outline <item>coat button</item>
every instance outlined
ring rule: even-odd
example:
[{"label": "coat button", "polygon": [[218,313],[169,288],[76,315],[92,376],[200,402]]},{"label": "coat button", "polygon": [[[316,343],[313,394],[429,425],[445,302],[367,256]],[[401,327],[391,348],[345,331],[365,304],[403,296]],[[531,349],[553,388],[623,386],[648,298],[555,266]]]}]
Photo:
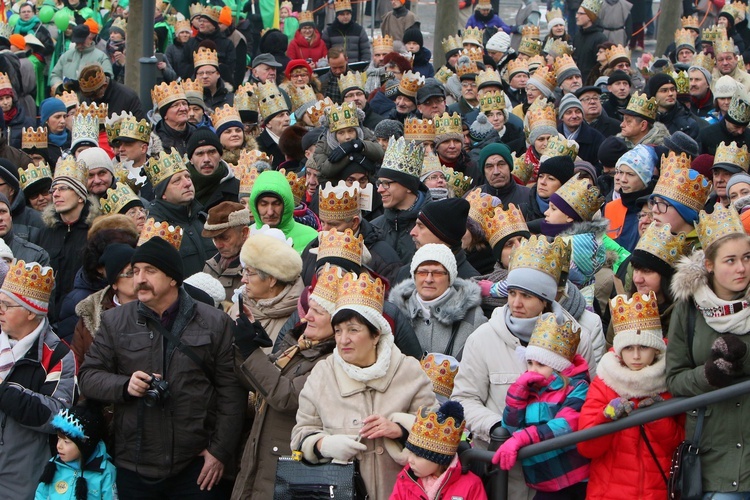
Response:
[{"label": "coat button", "polygon": [[732,484],[732,486],[736,487],[737,486],[737,482],[735,481],[733,481]]},{"label": "coat button", "polygon": [[278,447],[274,446],[273,449],[274,452],[278,452]]},{"label": "coat button", "polygon": [[385,449],[381,446],[377,446],[375,450],[376,454],[381,455],[383,454],[384,450]]},{"label": "coat button", "polygon": [[741,443],[737,443],[736,446],[737,448],[741,448],[742,446],[742,444]]},{"label": "coat button", "polygon": [[736,405],[736,407],[740,407],[741,403],[737,402]]}]

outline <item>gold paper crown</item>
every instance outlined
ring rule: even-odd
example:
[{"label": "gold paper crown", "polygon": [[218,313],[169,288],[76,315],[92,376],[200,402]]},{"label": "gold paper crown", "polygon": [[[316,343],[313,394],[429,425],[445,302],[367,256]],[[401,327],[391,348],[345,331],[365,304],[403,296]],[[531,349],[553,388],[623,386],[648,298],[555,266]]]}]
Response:
[{"label": "gold paper crown", "polygon": [[512,174],[518,178],[525,186],[529,182],[532,177],[534,169],[534,165],[526,162],[524,153],[519,156],[513,154],[514,162],[512,172]]},{"label": "gold paper crown", "polygon": [[461,116],[457,113],[449,114],[446,112],[441,115],[432,117],[435,124],[435,131],[436,135],[449,134],[462,134],[462,127]]},{"label": "gold paper crown", "polygon": [[389,35],[384,35],[383,37],[375,36],[372,41],[372,49],[374,53],[385,52],[393,52],[394,42],[393,38]]},{"label": "gold paper crown", "polygon": [[91,76],[87,78],[79,76],[78,80],[80,88],[85,90],[92,89],[98,89],[102,87],[105,83],[107,78],[102,68],[97,64],[94,66],[98,69],[92,71],[88,71]]},{"label": "gold paper crown", "polygon": [[77,107],[79,103],[78,97],[76,92],[70,91],[65,91],[59,96],[56,97],[61,100],[65,103],[66,108]]},{"label": "gold paper crown", "polygon": [[445,85],[450,78],[454,75],[454,72],[445,66],[442,66],[436,73],[434,77],[436,80]]},{"label": "gold paper crown", "polygon": [[404,121],[404,131],[403,135],[406,140],[411,140],[420,142],[427,141],[434,142],[436,131],[435,126],[432,120],[413,118],[415,117],[407,117]]},{"label": "gold paper crown", "polygon": [[485,219],[494,217],[494,208],[492,202],[492,196],[490,196],[481,192],[481,188],[474,188],[466,197],[466,199],[470,205],[468,217],[475,222],[480,225],[484,224]]},{"label": "gold paper crown", "polygon": [[233,105],[239,111],[247,111],[258,112],[259,108],[258,98],[256,92],[256,85],[249,83],[240,86],[235,93]]},{"label": "gold paper crown", "polygon": [[7,74],[5,73],[0,73],[0,89],[12,89],[12,85],[10,80]]},{"label": "gold paper crown", "polygon": [[465,427],[465,420],[458,422],[451,416],[445,417],[442,423],[438,419],[437,408],[433,407],[423,406],[418,409],[416,419],[410,431],[407,442],[415,447],[447,458],[455,456]]},{"label": "gold paper crown", "polygon": [[557,128],[557,115],[553,103],[549,103],[546,99],[540,97],[535,100],[529,108],[527,113],[529,130],[533,130],[537,127],[548,127]]},{"label": "gold paper crown", "polygon": [[588,12],[592,14],[597,18],[603,5],[603,0],[584,0],[581,5],[581,8],[585,9]]},{"label": "gold paper crown", "polygon": [[580,341],[580,327],[574,327],[573,321],[566,321],[562,324],[558,325],[555,314],[541,315],[537,320],[529,342],[528,347],[537,347],[549,351],[558,355],[569,361],[573,360]]},{"label": "gold paper crown", "polygon": [[686,16],[681,18],[681,25],[683,29],[693,29],[700,32],[700,21],[697,15],[692,15],[690,16]]},{"label": "gold paper crown", "polygon": [[256,167],[245,169],[240,178],[240,185],[238,195],[241,196],[246,195],[250,195],[255,182],[260,174]]},{"label": "gold paper crown", "polygon": [[[421,144],[418,144],[414,141],[407,141],[404,137],[400,137],[396,140],[392,135],[381,165],[381,169],[397,171],[419,178],[420,173],[424,158],[424,149]],[[387,178],[387,173],[380,174]]]},{"label": "gold paper crown", "polygon": [[722,26],[718,25],[714,25],[708,28],[704,28],[701,33],[701,42],[714,42],[718,40],[726,40],[727,38],[726,28]]},{"label": "gold paper crown", "polygon": [[339,12],[348,10],[351,11],[352,9],[351,5],[350,0],[335,0],[334,2],[334,6],[335,12]]},{"label": "gold paper crown", "polygon": [[106,197],[101,198],[100,203],[103,214],[119,214],[125,206],[134,201],[140,201],[140,199],[130,187],[130,186],[124,183],[117,182],[113,188],[107,188]]},{"label": "gold paper crown", "polygon": [[533,77],[535,82],[538,81],[548,88],[550,90],[554,90],[557,85],[556,73],[555,70],[546,65],[542,65],[534,72]]},{"label": "gold paper crown", "polygon": [[190,17],[191,19],[202,14],[203,9],[203,5],[199,3],[194,3],[189,6],[189,11]]},{"label": "gold paper crown", "polygon": [[547,11],[545,16],[548,23],[553,19],[560,18],[564,18],[564,16],[560,8],[555,8]]},{"label": "gold paper crown", "polygon": [[747,95],[744,93],[737,93],[732,96],[727,114],[730,118],[739,123],[746,123],[750,122],[750,104],[747,99],[748,99]]},{"label": "gold paper crown", "polygon": [[351,102],[340,105],[334,105],[326,109],[326,114],[329,124],[329,129],[332,133],[346,128],[359,127],[359,123],[356,104]]},{"label": "gold paper crown", "polygon": [[425,153],[424,159],[422,167],[420,173],[420,178],[425,178],[431,174],[435,172],[441,172],[445,176],[447,181],[447,169],[441,163],[439,158],[436,154],[432,153]]},{"label": "gold paper crown", "polygon": [[108,141],[110,144],[114,144],[120,136],[121,124],[122,120],[127,116],[131,115],[131,113],[124,111],[120,114],[114,113],[105,120],[105,129]]},{"label": "gold paper crown", "polygon": [[574,47],[563,40],[553,38],[549,38],[546,43],[544,47],[543,52],[550,55],[554,57],[558,57],[565,54],[572,55],[575,49]]},{"label": "gold paper crown", "polygon": [[283,168],[279,170],[285,177],[291,189],[295,206],[298,207],[301,203],[306,190],[306,180],[304,175],[300,177],[294,172],[287,173]]},{"label": "gold paper crown", "polygon": [[22,128],[22,148],[23,150],[35,148],[40,149],[47,149],[48,145],[47,129],[44,127],[40,127],[36,129],[29,127],[31,128]]},{"label": "gold paper crown", "polygon": [[721,38],[713,41],[714,53],[717,55],[721,53],[735,53],[735,45],[733,39]]},{"label": "gold paper crown", "polygon": [[313,299],[326,309],[331,315],[335,309],[335,304],[338,297],[338,293],[341,280],[343,279],[342,268],[326,263],[322,269],[318,277],[314,288],[311,294],[311,298]]},{"label": "gold paper crown", "polygon": [[729,5],[735,10],[735,25],[740,23],[746,18],[748,7],[747,5],[740,1],[734,1]]},{"label": "gold paper crown", "polygon": [[683,46],[687,46],[691,48],[695,53],[695,41],[696,35],[693,31],[686,29],[677,29],[675,32],[675,46],[678,47]]},{"label": "gold paper crown", "polygon": [[662,328],[657,298],[654,292],[650,291],[648,295],[635,292],[629,300],[626,295],[618,295],[610,301],[614,334],[626,331],[661,330]]},{"label": "gold paper crown", "polygon": [[497,110],[505,110],[505,96],[503,92],[499,91],[491,91],[483,94],[479,99],[479,105],[480,111],[486,113],[490,111]]},{"label": "gold paper crown", "polygon": [[705,68],[711,74],[715,66],[715,60],[712,55],[702,52],[698,52],[694,57],[691,63],[691,67],[696,66]]},{"label": "gold paper crown", "polygon": [[510,203],[507,210],[503,210],[501,205],[495,207],[493,212],[485,215],[482,221],[482,227],[488,241],[493,248],[500,242],[509,236],[515,233],[524,233],[529,234],[529,230],[522,213],[515,205]]},{"label": "gold paper crown", "polygon": [[314,13],[311,11],[303,11],[298,13],[298,21],[300,25],[307,23],[314,23]]},{"label": "gold paper crown", "polygon": [[381,278],[372,279],[368,274],[363,273],[358,276],[353,273],[346,273],[343,279],[340,283],[339,294],[336,304],[337,309],[348,306],[362,306],[370,308],[378,313],[382,315],[385,287]]},{"label": "gold paper crown", "polygon": [[529,57],[527,61],[529,69],[529,73],[530,75],[535,73],[540,66],[546,65],[546,61],[544,56],[538,54],[531,57]]},{"label": "gold paper crown", "polygon": [[473,46],[469,46],[471,47],[466,47],[459,52],[459,56],[467,56],[471,61],[478,62],[483,62],[484,54],[482,48]]},{"label": "gold paper crown", "polygon": [[[544,235],[533,235],[527,240],[526,240],[512,252],[509,264],[509,270],[520,268],[533,269],[546,274],[553,278],[557,284],[560,279],[561,272],[569,266],[569,256],[571,252],[571,244],[566,242],[561,238],[556,238],[550,243]],[[567,255],[567,262],[565,257]]]},{"label": "gold paper crown", "polygon": [[259,105],[259,111],[264,121],[276,114],[285,111],[289,111],[285,100],[278,87],[272,82],[272,81],[268,81],[265,83],[257,85],[257,90]]},{"label": "gold paper crown", "polygon": [[318,100],[314,90],[309,84],[302,87],[298,87],[293,85],[288,87],[288,94],[290,98],[292,106],[292,110],[296,110],[306,105],[314,103]]},{"label": "gold paper crown", "polygon": [[170,83],[162,83],[154,87],[151,91],[152,100],[158,109],[160,109],[166,105],[181,100],[187,100],[186,95],[180,83],[176,82],[172,82]]},{"label": "gold paper crown", "polygon": [[407,96],[416,97],[418,91],[425,83],[425,77],[416,72],[410,70],[403,74],[399,84],[399,92]]},{"label": "gold paper crown", "polygon": [[672,72],[671,75],[675,82],[676,89],[678,94],[689,94],[689,77],[687,71],[680,71],[678,72]]},{"label": "gold paper crown", "polygon": [[244,149],[240,152],[240,157],[238,161],[238,166],[242,168],[245,172],[256,166],[256,163],[260,161],[268,163],[272,163],[273,157],[256,149],[252,150]]},{"label": "gold paper crown", "polygon": [[589,180],[577,174],[560,187],[556,192],[580,217],[584,221],[590,221],[604,203],[604,199],[599,188],[595,185],[591,185]]},{"label": "gold paper crown", "polygon": [[46,307],[40,306],[34,302],[49,303],[51,293],[54,286],[54,270],[50,267],[43,267],[34,261],[27,264],[24,260],[19,260],[11,265],[2,286],[2,291],[6,293],[10,293],[17,297],[21,297],[32,300],[23,301],[28,305],[42,313],[47,313]]},{"label": "gold paper crown", "polygon": [[229,122],[237,122],[242,123],[239,113],[236,109],[228,104],[224,104],[224,106],[220,108],[216,108],[212,114],[211,119],[214,129],[217,129],[221,126]]},{"label": "gold paper crown", "polygon": [[507,65],[507,71],[508,79],[512,78],[515,74],[520,73],[524,73],[528,75],[529,71],[528,61],[523,59],[516,58],[516,59],[509,61]]},{"label": "gold paper crown", "polygon": [[38,181],[45,179],[52,179],[52,171],[48,165],[42,160],[38,165],[31,163],[28,165],[26,169],[18,168],[19,182],[21,189],[24,190],[31,185]]},{"label": "gold paper crown", "polygon": [[532,38],[522,38],[520,42],[518,52],[527,56],[530,57],[541,54],[542,48],[542,41]]},{"label": "gold paper crown", "polygon": [[477,74],[479,71],[477,66],[476,61],[469,59],[468,62],[459,60],[459,62],[457,62],[455,67],[456,75],[460,78],[465,75]]},{"label": "gold paper crown", "polygon": [[654,221],[646,229],[636,245],[635,250],[643,251],[657,258],[665,263],[670,267],[674,268],[681,256],[684,255],[687,248],[687,237],[685,233],[681,232],[675,235],[672,233],[670,224],[657,225]]},{"label": "gold paper crown", "polygon": [[[121,29],[127,33],[127,22],[126,18],[122,17],[118,17],[112,22],[111,27],[114,28],[119,28]],[[188,23],[188,28],[189,26],[189,21],[184,21],[184,22]]]},{"label": "gold paper crown", "polygon": [[483,48],[483,43],[484,29],[474,28],[466,28],[463,33],[463,44],[472,44]]},{"label": "gold paper crown", "polygon": [[331,182],[327,182],[325,187],[319,187],[319,216],[321,220],[330,221],[349,221],[356,216],[360,216],[360,200],[359,189],[355,186],[347,186],[343,180],[334,186]]},{"label": "gold paper crown", "polygon": [[365,83],[367,78],[367,74],[357,71],[349,71],[349,72],[339,77],[338,84],[340,90],[343,95],[346,91],[350,89],[357,88],[364,91],[365,87]]},{"label": "gold paper crown", "polygon": [[145,172],[151,183],[154,187],[166,180],[175,174],[187,170],[185,162],[183,158],[175,148],[172,148],[170,154],[162,150],[157,157],[150,157],[148,163],[143,165]]},{"label": "gold paper crown", "polygon": [[97,116],[89,115],[78,115],[74,117],[73,123],[71,144],[76,144],[82,140],[86,140],[98,144],[99,134],[99,120]]},{"label": "gold paper crown", "polygon": [[54,179],[65,177],[72,179],[81,183],[85,186],[88,175],[88,170],[83,162],[75,159],[73,155],[69,155],[63,159],[59,160],[54,170]]},{"label": "gold paper crown", "polygon": [[445,171],[448,187],[452,189],[455,196],[458,197],[462,197],[466,193],[473,183],[473,178],[465,175],[461,172],[448,167],[446,167]]},{"label": "gold paper crown", "polygon": [[617,61],[623,59],[630,61],[631,57],[631,54],[630,50],[622,45],[616,45],[606,50],[605,51],[607,63],[610,67]]},{"label": "gold paper crown", "polygon": [[181,84],[184,92],[187,98],[197,98],[203,100],[204,96],[203,90],[204,88],[202,83],[198,80],[184,79]]},{"label": "gold paper crown", "polygon": [[713,243],[725,236],[736,233],[745,234],[745,230],[738,214],[734,207],[725,208],[721,203],[717,203],[714,207],[714,211],[710,214],[702,210],[700,211],[698,223],[696,225],[696,231],[702,248],[705,250]]},{"label": "gold paper crown", "polygon": [[632,96],[627,106],[627,110],[636,113],[641,116],[650,120],[655,120],[657,115],[657,104],[655,98],[648,98],[645,93],[641,94],[635,92]]},{"label": "gold paper crown", "polygon": [[77,112],[77,116],[93,116],[97,117],[99,125],[104,125],[108,115],[108,103],[102,103],[98,104],[96,103],[81,103],[78,108]]},{"label": "gold paper crown", "polygon": [[521,33],[522,37],[525,37],[538,39],[542,38],[541,37],[540,27],[532,24],[528,24],[521,27]]},{"label": "gold paper crown", "polygon": [[148,218],[145,223],[136,246],[141,246],[152,238],[157,236],[163,239],[179,251],[184,232],[180,226],[172,226],[166,221],[164,221],[157,223],[154,218]]},{"label": "gold paper crown", "polygon": [[462,38],[459,36],[450,36],[447,38],[442,40],[442,46],[443,50],[447,55],[450,51],[457,50],[461,50],[463,46]]},{"label": "gold paper crown", "polygon": [[334,106],[334,102],[327,96],[322,100],[318,101],[315,105],[308,108],[307,112],[310,117],[311,122],[314,126],[318,126],[321,118],[325,113],[328,108]]},{"label": "gold paper crown", "polygon": [[183,20],[179,20],[175,23],[174,30],[175,34],[179,33],[183,31],[190,31],[192,34],[192,29],[190,23],[191,22],[187,19]]},{"label": "gold paper crown", "polygon": [[550,137],[543,154],[549,157],[568,156],[574,160],[578,156],[579,146],[577,142],[573,140],[567,139],[561,134],[557,134]]},{"label": "gold paper crown", "polygon": [[362,265],[362,255],[364,243],[363,237],[360,233],[356,237],[351,229],[347,229],[343,232],[338,232],[335,228],[329,231],[319,232],[319,245],[317,251],[317,261],[326,258],[341,258],[358,265]]},{"label": "gold paper crown", "polygon": [[197,71],[197,69],[202,66],[209,65],[219,68],[219,60],[217,51],[206,47],[199,47],[193,54],[194,67]]},{"label": "gold paper crown", "polygon": [[720,143],[716,148],[714,159],[714,166],[723,163],[736,166],[747,172],[750,165],[750,154],[746,145],[738,147],[735,141],[733,141],[728,145],[724,142]]},{"label": "gold paper crown", "polygon": [[[702,210],[709,195],[712,185],[703,175],[699,174],[692,181],[689,176],[689,160],[683,152],[678,158],[672,151],[669,157],[662,157],[661,164],[661,173],[653,192],[653,195],[667,198],[682,204],[696,212]],[[680,168],[679,165],[684,165],[687,163],[688,168]]]},{"label": "gold paper crown", "polygon": [[433,392],[450,399],[454,385],[454,381],[459,369],[457,365],[455,369],[451,368],[451,363],[449,359],[445,359],[440,363],[435,359],[435,355],[431,353],[425,356],[420,362],[422,369],[432,382],[433,386]]},{"label": "gold paper crown", "polygon": [[[554,59],[554,73],[557,75],[561,74],[565,71],[573,68],[578,69],[576,64],[571,56],[567,54],[564,54]],[[534,77],[538,77],[539,72],[538,70]]]},{"label": "gold paper crown", "polygon": [[200,15],[208,18],[218,24],[220,20],[220,16],[221,12],[220,9],[214,7],[209,5],[205,5]]},{"label": "gold paper crown", "polygon": [[145,119],[139,121],[132,115],[124,117],[120,122],[119,131],[119,138],[125,138],[140,141],[148,144],[150,140],[151,126],[149,122]]}]

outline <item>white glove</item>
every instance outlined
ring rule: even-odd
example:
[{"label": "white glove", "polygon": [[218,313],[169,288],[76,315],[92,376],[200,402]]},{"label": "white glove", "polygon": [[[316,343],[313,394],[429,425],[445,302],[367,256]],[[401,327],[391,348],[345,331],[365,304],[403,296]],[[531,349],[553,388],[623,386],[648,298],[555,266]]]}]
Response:
[{"label": "white glove", "polygon": [[331,435],[323,438],[320,447],[320,453],[324,456],[335,460],[348,461],[355,457],[358,452],[367,450],[367,446],[357,440],[358,436],[354,435]]}]

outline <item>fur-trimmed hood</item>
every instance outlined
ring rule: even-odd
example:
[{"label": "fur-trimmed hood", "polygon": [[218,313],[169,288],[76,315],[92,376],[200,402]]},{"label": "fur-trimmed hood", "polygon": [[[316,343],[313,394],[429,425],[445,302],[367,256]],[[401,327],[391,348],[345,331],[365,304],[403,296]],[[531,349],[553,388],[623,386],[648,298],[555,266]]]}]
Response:
[{"label": "fur-trimmed hood", "polygon": [[[476,283],[460,278],[456,278],[449,293],[438,303],[431,307],[431,317],[446,325],[450,325],[465,318],[470,311],[481,304],[481,289]],[[416,286],[413,279],[409,279],[400,283],[392,289],[388,300],[394,304],[412,320],[420,314],[421,308],[417,300]]]},{"label": "fur-trimmed hood", "polygon": [[599,237],[603,236],[609,228],[609,220],[604,218],[600,218],[591,221],[579,222],[574,223],[568,228],[561,232],[558,236],[573,236],[583,234],[588,234],[592,233]]},{"label": "fur-trimmed hood", "polygon": [[696,250],[689,256],[683,256],[675,267],[675,273],[672,279],[671,288],[675,301],[688,299],[695,294],[699,287],[704,286],[709,286],[708,280],[709,276],[704,264],[704,254],[703,250]]},{"label": "fur-trimmed hood", "polygon": [[[89,195],[86,200],[82,213],[84,216],[84,221],[89,227],[93,223],[94,219],[101,214],[99,199],[95,196]],[[55,210],[54,204],[50,203],[42,212],[42,220],[48,228],[54,228],[65,224],[59,215]]]},{"label": "fur-trimmed hood", "polygon": [[75,308],[76,315],[80,317],[84,325],[89,332],[93,339],[96,334],[101,322],[101,316],[105,309],[104,307],[105,303],[112,304],[113,289],[108,285],[102,289],[95,292],[79,302]]},{"label": "fur-trimmed hood", "polygon": [[635,398],[640,399],[653,396],[667,391],[666,376],[666,357],[662,352],[653,364],[638,371],[634,371],[623,365],[613,351],[608,351],[602,358],[597,366],[597,376],[601,378],[605,385],[613,390],[620,396],[628,399]]},{"label": "fur-trimmed hood", "polygon": [[750,207],[750,196],[746,196],[736,200],[733,204],[738,213],[742,213],[743,209]]}]

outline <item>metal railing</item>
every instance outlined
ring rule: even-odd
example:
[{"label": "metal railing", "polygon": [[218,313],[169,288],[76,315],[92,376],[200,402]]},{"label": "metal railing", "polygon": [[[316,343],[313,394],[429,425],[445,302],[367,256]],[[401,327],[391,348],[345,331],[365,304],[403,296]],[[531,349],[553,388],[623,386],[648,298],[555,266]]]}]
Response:
[{"label": "metal railing", "polygon": [[[664,418],[680,414],[694,409],[750,394],[750,378],[728,387],[688,398],[673,398],[644,409],[634,411],[628,416],[624,418],[560,436],[521,448],[518,454],[518,460],[520,460],[556,449],[567,447],[589,440]],[[462,463],[468,465],[477,463],[490,464],[495,451],[509,436],[508,431],[502,427],[492,432],[490,448],[486,450],[473,448],[462,453],[460,458]],[[487,486],[489,500],[506,500],[508,496],[507,488],[508,480],[508,473],[492,465]]]}]

